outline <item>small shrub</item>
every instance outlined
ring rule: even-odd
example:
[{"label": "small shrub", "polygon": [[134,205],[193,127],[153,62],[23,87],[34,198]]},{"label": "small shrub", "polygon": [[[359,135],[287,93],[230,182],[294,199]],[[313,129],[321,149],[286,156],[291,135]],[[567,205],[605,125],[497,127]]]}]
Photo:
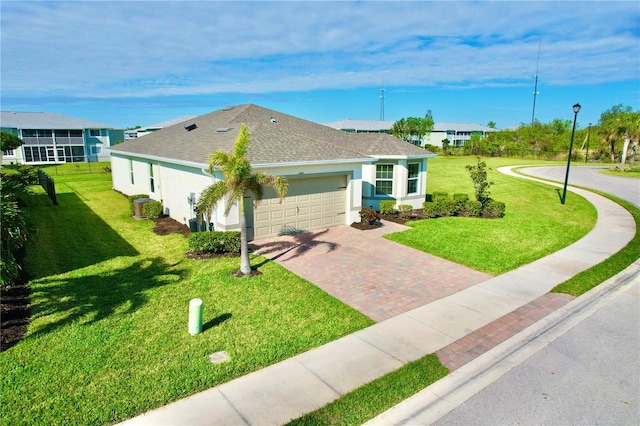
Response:
[{"label": "small shrub", "polygon": [[487,182],[486,162],[482,161],[480,157],[477,157],[477,163],[475,166],[471,165],[467,165],[466,168],[469,173],[474,186],[475,194],[475,198],[484,205],[486,204],[490,197],[489,189],[493,182]]},{"label": "small shrub", "polygon": [[453,202],[455,206],[455,211],[456,213],[460,213],[460,211],[464,209],[465,204],[469,199],[469,198],[468,194],[462,193],[457,193],[453,194]]},{"label": "small shrub", "polygon": [[142,208],[142,215],[149,219],[157,219],[162,213],[162,203],[158,201],[152,201],[154,202],[145,203]]},{"label": "small shrub", "polygon": [[362,221],[368,224],[374,224],[380,221],[381,217],[375,210],[367,208],[363,208],[359,213]]},{"label": "small shrub", "polygon": [[453,200],[448,197],[435,197],[434,202],[437,215],[442,217],[446,217],[453,216],[456,211],[456,206]]},{"label": "small shrub", "polygon": [[212,231],[210,232],[204,232],[192,233],[189,235],[188,246],[191,252],[198,254],[213,253],[217,254],[228,253],[240,253],[240,232],[236,231],[229,231],[225,232],[217,231]]},{"label": "small shrub", "polygon": [[438,216],[435,204],[433,201],[427,201],[423,203],[423,209],[425,218],[434,218],[438,217]]},{"label": "small shrub", "polygon": [[484,206],[482,214],[483,217],[492,218],[502,218],[505,214],[506,207],[505,203],[497,201],[492,199],[488,199]]},{"label": "small shrub", "polygon": [[149,194],[136,194],[127,197],[129,201],[129,211],[130,215],[134,215],[134,200],[138,199],[149,198]]},{"label": "small shrub", "polygon": [[467,200],[466,202],[458,214],[461,216],[470,217],[479,217],[482,213],[482,203],[474,199],[475,200]]},{"label": "small shrub", "polygon": [[380,202],[380,208],[379,206],[381,216],[382,215],[387,215],[394,214],[395,210],[396,200],[383,200],[381,201]]},{"label": "small shrub", "polygon": [[412,205],[404,204],[400,204],[402,205],[398,205],[399,213],[400,211],[400,216],[404,219],[409,219],[411,216],[413,212],[413,207]]},{"label": "small shrub", "polygon": [[25,184],[30,185],[37,185],[39,182],[38,168],[32,166],[22,165],[16,169],[20,178]]}]

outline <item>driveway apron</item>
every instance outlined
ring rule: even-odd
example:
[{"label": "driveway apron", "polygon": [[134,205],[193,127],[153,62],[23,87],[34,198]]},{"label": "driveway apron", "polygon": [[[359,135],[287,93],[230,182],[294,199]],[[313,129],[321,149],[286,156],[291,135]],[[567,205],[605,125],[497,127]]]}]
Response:
[{"label": "driveway apron", "polygon": [[397,243],[383,238],[384,234],[406,230],[407,226],[385,221],[379,229],[362,231],[348,226],[341,226],[256,241],[251,244],[255,253],[271,259],[377,322],[387,319],[442,298],[492,278],[492,276]]}]

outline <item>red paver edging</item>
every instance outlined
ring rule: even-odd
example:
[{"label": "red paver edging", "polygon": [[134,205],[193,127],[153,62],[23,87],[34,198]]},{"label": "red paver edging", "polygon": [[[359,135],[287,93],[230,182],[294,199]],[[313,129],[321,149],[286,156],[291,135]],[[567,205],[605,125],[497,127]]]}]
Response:
[{"label": "red paver edging", "polygon": [[558,293],[548,293],[490,323],[437,351],[436,354],[441,363],[451,371],[455,370],[501,343],[570,302],[574,297],[570,295]]}]

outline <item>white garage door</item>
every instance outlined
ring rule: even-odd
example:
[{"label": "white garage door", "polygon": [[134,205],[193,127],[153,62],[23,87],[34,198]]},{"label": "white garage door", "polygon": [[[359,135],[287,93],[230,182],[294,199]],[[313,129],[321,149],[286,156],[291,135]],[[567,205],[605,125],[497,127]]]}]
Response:
[{"label": "white garage door", "polygon": [[254,211],[254,238],[265,238],[302,230],[311,230],[345,224],[347,176],[333,176],[331,177],[300,179],[289,179],[289,187],[287,195],[281,204],[273,189],[267,187],[263,200]]}]

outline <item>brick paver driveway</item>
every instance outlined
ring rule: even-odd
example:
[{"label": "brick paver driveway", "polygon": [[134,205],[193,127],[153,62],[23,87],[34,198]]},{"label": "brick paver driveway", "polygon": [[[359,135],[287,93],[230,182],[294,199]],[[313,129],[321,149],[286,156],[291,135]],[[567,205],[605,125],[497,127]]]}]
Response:
[{"label": "brick paver driveway", "polygon": [[380,229],[363,231],[347,226],[340,226],[318,231],[312,231],[253,242],[254,253],[270,258],[294,273],[306,279],[330,294],[376,321],[381,321],[452,294],[491,278],[491,276],[382,238],[383,234],[405,230],[405,226],[385,221]]}]

